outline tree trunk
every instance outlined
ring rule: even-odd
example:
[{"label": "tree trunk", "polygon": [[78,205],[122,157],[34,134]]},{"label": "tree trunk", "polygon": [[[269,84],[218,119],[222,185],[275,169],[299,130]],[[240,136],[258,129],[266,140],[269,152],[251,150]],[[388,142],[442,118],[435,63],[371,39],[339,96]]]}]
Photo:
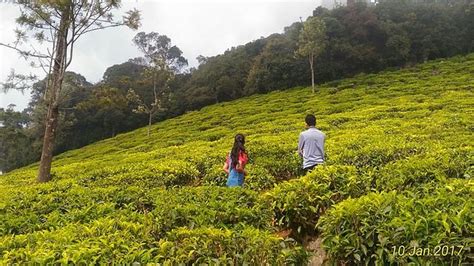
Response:
[{"label": "tree trunk", "polygon": [[309,58],[310,67],[311,71],[312,85],[312,92],[315,93],[315,85],[314,76],[313,61],[313,55],[312,52]]},{"label": "tree trunk", "polygon": [[152,121],[152,114],[150,111],[149,116],[149,120],[147,134],[148,138],[150,136],[150,132]]},{"label": "tree trunk", "polygon": [[156,98],[158,97],[156,89],[156,74],[154,71],[153,76],[153,85],[154,99],[154,103],[156,104],[158,99]]},{"label": "tree trunk", "polygon": [[59,114],[59,110],[57,106],[53,106],[51,103],[48,108],[47,117],[45,128],[45,132],[43,140],[42,152],[40,165],[39,167],[38,182],[46,182],[51,180],[51,176],[50,173],[52,161],[54,145],[54,142],[58,119]]},{"label": "tree trunk", "polygon": [[149,119],[147,133],[148,138],[150,135],[151,126],[152,122],[152,115],[154,112],[154,108],[156,108],[158,103],[158,96],[156,88],[156,72],[154,72],[153,75],[153,83],[154,101],[154,105],[151,106],[149,114]]},{"label": "tree trunk", "polygon": [[67,33],[69,25],[69,10],[67,9],[63,11],[60,22],[56,45],[56,50],[52,75],[52,85],[46,89],[49,90],[48,109],[45,126],[45,132],[43,140],[43,144],[38,176],[37,178],[38,182],[46,182],[51,180],[51,173],[50,175],[53,154],[54,142],[58,123],[59,111],[59,105],[58,100],[64,76],[66,64],[67,44]]}]

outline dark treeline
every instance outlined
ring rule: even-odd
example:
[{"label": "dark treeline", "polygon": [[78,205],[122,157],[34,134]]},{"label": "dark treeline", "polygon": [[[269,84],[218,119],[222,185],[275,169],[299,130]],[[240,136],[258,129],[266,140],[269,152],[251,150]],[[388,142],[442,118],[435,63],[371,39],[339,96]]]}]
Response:
[{"label": "dark treeline", "polygon": [[[324,23],[327,43],[323,52],[314,59],[315,78],[317,83],[344,78],[360,73],[376,72],[384,69],[403,67],[428,60],[472,52],[474,48],[474,4],[469,1],[381,1],[377,5],[355,4],[330,10],[319,7],[313,11],[313,16],[319,17]],[[211,57],[198,56],[199,66],[188,71],[176,71],[167,84],[166,99],[160,100],[160,111],[153,116],[155,122],[212,104],[235,99],[249,95],[311,84],[310,68],[307,58],[296,56],[303,26],[302,22],[296,22],[284,29],[283,34],[274,34],[228,50],[224,54]],[[153,88],[145,74],[147,67],[142,58],[137,58],[109,67],[104,73],[102,82],[91,84],[79,74],[68,72],[63,87],[65,94],[62,100],[61,115],[55,149],[56,154],[147,125],[149,117],[137,111],[127,94],[132,89],[143,97],[143,102],[153,102]],[[11,109],[0,109],[0,170],[5,172],[39,160],[42,135],[44,131],[44,117],[46,110],[41,96],[44,90],[45,80],[33,84],[30,106],[22,112],[16,112]]]}]

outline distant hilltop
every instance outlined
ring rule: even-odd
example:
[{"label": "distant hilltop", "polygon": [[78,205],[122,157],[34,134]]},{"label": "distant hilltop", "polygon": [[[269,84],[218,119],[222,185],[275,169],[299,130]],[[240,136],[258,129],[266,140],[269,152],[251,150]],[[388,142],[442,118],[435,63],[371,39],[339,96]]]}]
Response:
[{"label": "distant hilltop", "polygon": [[331,9],[338,6],[342,6],[349,5],[353,4],[357,2],[364,2],[368,4],[374,4],[378,2],[379,1],[373,0],[322,0],[322,2],[321,6],[325,8]]},{"label": "distant hilltop", "polygon": [[[335,7],[351,5],[357,3],[365,3],[373,5],[385,1],[383,0],[322,0],[321,6],[325,8],[331,9]],[[412,0],[409,2],[416,3],[429,3],[427,4],[434,3],[449,4],[453,4],[456,2],[465,3],[469,3],[470,0],[418,0]]]}]

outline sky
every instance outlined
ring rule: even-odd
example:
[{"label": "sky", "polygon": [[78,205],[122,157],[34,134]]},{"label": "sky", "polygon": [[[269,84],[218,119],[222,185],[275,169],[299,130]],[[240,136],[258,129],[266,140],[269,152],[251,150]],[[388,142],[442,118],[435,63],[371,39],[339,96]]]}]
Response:
[{"label": "sky", "polygon": [[[135,8],[141,11],[142,21],[142,27],[136,31],[123,27],[106,29],[89,33],[81,37],[75,46],[73,60],[67,71],[73,71],[85,76],[88,81],[94,83],[100,81],[105,70],[112,65],[125,62],[129,59],[140,56],[139,52],[132,42],[132,38],[140,31],[148,32],[152,31],[167,35],[171,40],[173,44],[178,46],[188,60],[190,68],[198,65],[196,57],[200,55],[207,56],[212,56],[223,53],[227,49],[267,36],[273,33],[282,33],[285,27],[301,19],[305,20],[321,2],[321,0],[196,0],[129,0],[122,2],[122,7],[117,12],[118,18],[128,10]],[[0,45],[0,82],[4,82],[12,68],[18,73],[26,74],[32,73],[44,78],[44,73],[41,69],[33,68],[12,49]],[[11,1],[0,1],[0,43],[12,43],[14,39],[15,20],[19,14],[19,7]],[[23,93],[16,91],[11,91],[4,93],[0,91],[0,108],[4,108],[11,104],[16,104],[15,110],[21,110],[27,106],[30,98],[29,90]]]}]

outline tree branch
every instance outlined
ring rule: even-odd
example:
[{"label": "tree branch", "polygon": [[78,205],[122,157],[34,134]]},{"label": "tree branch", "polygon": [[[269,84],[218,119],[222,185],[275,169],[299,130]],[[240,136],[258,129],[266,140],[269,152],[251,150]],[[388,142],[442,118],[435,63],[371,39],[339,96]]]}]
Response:
[{"label": "tree branch", "polygon": [[[67,42],[66,47],[68,45],[70,45],[70,54],[68,62],[66,64],[66,68],[71,64],[73,55],[74,43],[74,37],[76,33],[76,15],[74,12],[74,3],[71,8],[72,22],[72,29],[71,40]],[[65,40],[67,41],[67,39]]]},{"label": "tree branch", "polygon": [[[48,73],[45,68],[44,65],[45,67],[45,65],[42,60],[45,58],[37,58],[40,65],[40,66],[47,76],[48,74]],[[37,50],[33,47],[34,46],[30,44],[30,45],[33,50],[33,51],[37,52]]]},{"label": "tree branch", "polygon": [[49,58],[49,56],[48,55],[38,54],[33,53],[29,51],[24,51],[18,48],[7,44],[1,43],[0,42],[0,46],[4,46],[8,48],[13,49],[19,52],[20,54],[21,55],[25,57],[30,57],[28,56],[39,58]]},{"label": "tree branch", "polygon": [[[27,8],[32,11],[37,15],[48,25],[56,30],[60,30],[58,28],[51,23],[45,18],[34,8],[33,8],[30,6],[26,5]],[[40,7],[39,7],[40,9],[42,8]]]},{"label": "tree branch", "polygon": [[88,30],[83,32],[82,34],[98,30],[109,28],[121,26],[124,24],[113,24],[115,25],[111,25],[99,27]]},{"label": "tree branch", "polygon": [[[86,13],[85,16],[83,16],[81,20],[83,20],[87,21],[88,19],[87,20],[84,18],[89,18],[91,16],[90,13],[93,8],[94,2],[93,0],[91,1],[92,2],[87,4],[89,4],[89,8],[88,8]],[[79,32],[83,29],[82,28],[86,26],[86,23],[83,24],[78,26],[80,27],[77,28],[77,32]]]},{"label": "tree branch", "polygon": [[34,75],[30,74],[28,75],[16,74],[12,68],[11,71],[7,78],[7,82],[3,83],[0,83],[0,90],[4,91],[5,92],[11,89],[15,89],[23,92],[27,88],[31,87],[31,82],[35,81],[38,78]]},{"label": "tree branch", "polygon": [[[111,10],[112,6],[108,6],[102,11],[104,12],[99,12],[95,18],[81,30],[78,30],[77,37],[73,40],[75,41],[81,36],[85,33],[101,29],[110,27],[111,26],[98,27],[91,30],[88,30],[98,19]],[[91,18],[94,16],[91,14],[88,16]]]}]

